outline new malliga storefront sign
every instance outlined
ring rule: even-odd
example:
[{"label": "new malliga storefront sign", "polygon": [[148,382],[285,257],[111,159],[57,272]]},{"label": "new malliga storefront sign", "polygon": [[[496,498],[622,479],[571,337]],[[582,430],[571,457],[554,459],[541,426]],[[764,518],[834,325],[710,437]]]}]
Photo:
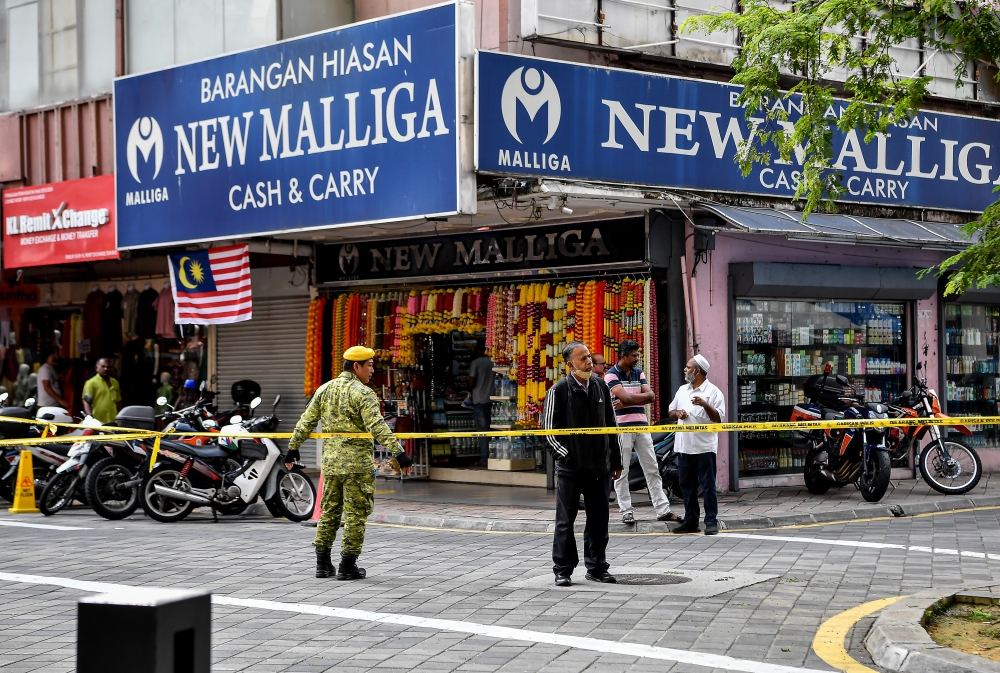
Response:
[{"label": "new malliga storefront sign", "polygon": [[[578,179],[789,197],[793,195],[801,175],[802,151],[786,162],[775,160],[744,177],[734,159],[738,145],[750,136],[744,110],[737,101],[739,86],[490,52],[478,52],[477,169],[485,172]],[[924,111],[866,144],[863,133],[833,131],[834,166],[842,173],[846,201],[979,212],[995,200],[994,187],[1000,185],[1000,121]],[[794,100],[773,102],[787,111],[791,124],[801,112]],[[845,105],[835,101],[826,114],[833,119],[841,114]]]},{"label": "new malliga storefront sign", "polygon": [[129,248],[456,213],[459,209],[457,4],[449,4],[360,24],[156,72],[117,79],[114,86],[116,166],[120,248]]},{"label": "new malliga storefront sign", "polygon": [[16,268],[110,259],[117,259],[114,201],[114,175],[94,177],[2,191],[3,225],[3,268]]}]

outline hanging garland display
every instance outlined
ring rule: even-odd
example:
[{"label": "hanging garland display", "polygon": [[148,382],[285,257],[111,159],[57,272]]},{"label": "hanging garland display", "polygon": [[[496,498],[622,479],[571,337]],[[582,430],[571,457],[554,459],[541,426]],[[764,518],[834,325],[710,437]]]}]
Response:
[{"label": "hanging garland display", "polygon": [[[518,424],[524,427],[538,427],[547,390],[566,373],[561,348],[570,341],[579,340],[603,355],[609,364],[617,361],[617,346],[625,339],[633,339],[643,347],[649,383],[655,387],[657,378],[655,331],[645,338],[646,325],[655,314],[653,292],[647,300],[647,280],[627,278],[616,281],[537,283],[379,293],[345,293],[329,299],[316,299],[310,305],[305,390],[308,395],[322,382],[322,316],[326,301],[332,302],[331,323],[332,377],[340,373],[341,354],[352,345],[364,345],[375,349],[378,358],[399,367],[417,366],[415,339],[418,335],[485,332],[486,347],[497,367],[509,367],[509,377],[517,383]],[[652,421],[659,420],[658,404],[654,404]]]}]

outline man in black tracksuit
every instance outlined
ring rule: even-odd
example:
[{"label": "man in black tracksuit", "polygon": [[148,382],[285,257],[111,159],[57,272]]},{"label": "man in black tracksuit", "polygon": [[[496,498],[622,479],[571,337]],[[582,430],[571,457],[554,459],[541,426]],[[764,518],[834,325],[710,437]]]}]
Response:
[{"label": "man in black tracksuit", "polygon": [[[585,503],[584,557],[588,580],[609,583],[617,581],[609,572],[605,554],[608,542],[609,508],[608,504],[612,480],[619,478],[622,468],[619,435],[580,434],[576,435],[555,435],[546,437],[555,455],[557,479],[557,504],[553,551],[555,582],[556,586],[570,586],[572,573],[579,561],[573,528],[582,494]],[[543,422],[543,429],[562,429],[618,426],[609,388],[602,378],[592,374],[593,364],[589,350],[583,343],[574,341],[564,347],[563,354],[569,373],[552,387],[546,395]]]}]

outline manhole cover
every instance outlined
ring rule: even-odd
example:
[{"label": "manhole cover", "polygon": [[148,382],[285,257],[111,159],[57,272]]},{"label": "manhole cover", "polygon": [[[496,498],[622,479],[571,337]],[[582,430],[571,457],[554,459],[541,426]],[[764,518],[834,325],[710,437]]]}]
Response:
[{"label": "manhole cover", "polygon": [[616,574],[617,583],[627,585],[662,585],[677,584],[691,582],[692,578],[681,575],[669,574]]}]

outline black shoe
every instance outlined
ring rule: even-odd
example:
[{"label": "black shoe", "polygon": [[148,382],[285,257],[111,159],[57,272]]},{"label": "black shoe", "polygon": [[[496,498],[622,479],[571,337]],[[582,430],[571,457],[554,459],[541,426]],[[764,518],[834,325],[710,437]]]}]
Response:
[{"label": "black shoe", "polygon": [[679,534],[694,533],[700,532],[700,528],[697,523],[682,523],[681,525],[673,529],[671,532],[675,534]]},{"label": "black shoe", "polygon": [[336,580],[352,580],[363,579],[367,576],[364,568],[361,568],[356,565],[357,555],[350,555],[341,553],[341,559],[336,576]]},{"label": "black shoe", "polygon": [[588,571],[584,578],[590,581],[604,583],[618,583],[615,577],[606,571],[598,572]]},{"label": "black shoe", "polygon": [[682,523],[682,521],[676,514],[671,511],[666,513],[667,514],[657,516],[657,521],[664,522],[673,522]]},{"label": "black shoe", "polygon": [[555,575],[555,585],[558,587],[568,587],[572,585],[572,581],[570,575]]},{"label": "black shoe", "polygon": [[324,550],[316,549],[316,556],[317,564],[315,577],[320,578],[327,578],[335,574],[331,558],[331,549]]},{"label": "black shoe", "polygon": [[717,524],[706,524],[704,535],[717,535],[719,530]]}]

